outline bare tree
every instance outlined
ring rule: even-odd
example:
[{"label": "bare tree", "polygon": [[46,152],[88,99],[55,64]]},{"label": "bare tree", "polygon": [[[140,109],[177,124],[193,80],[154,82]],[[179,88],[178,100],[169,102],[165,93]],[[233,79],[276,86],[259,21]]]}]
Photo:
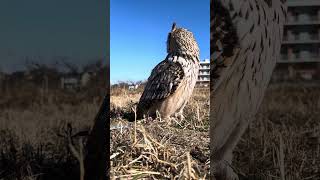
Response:
[{"label": "bare tree", "polygon": [[83,69],[84,72],[90,71],[97,72],[103,68],[103,59],[101,58],[98,59],[93,61],[84,66]]}]

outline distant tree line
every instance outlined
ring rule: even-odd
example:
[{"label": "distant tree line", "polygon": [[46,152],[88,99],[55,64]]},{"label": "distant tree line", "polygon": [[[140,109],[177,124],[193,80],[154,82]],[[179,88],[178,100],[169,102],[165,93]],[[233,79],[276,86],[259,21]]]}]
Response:
[{"label": "distant tree line", "polygon": [[25,69],[9,73],[5,73],[0,70],[0,91],[10,91],[10,89],[20,88],[21,89],[28,87],[33,88],[41,88],[46,90],[50,90],[61,89],[62,78],[71,77],[78,78],[80,79],[86,72],[88,75],[86,85],[80,88],[83,89],[106,88],[109,80],[108,75],[108,67],[102,62],[106,60],[103,58],[96,59],[80,67],[70,61],[66,58],[61,57],[60,59],[51,64],[41,63],[40,59],[25,57]]}]

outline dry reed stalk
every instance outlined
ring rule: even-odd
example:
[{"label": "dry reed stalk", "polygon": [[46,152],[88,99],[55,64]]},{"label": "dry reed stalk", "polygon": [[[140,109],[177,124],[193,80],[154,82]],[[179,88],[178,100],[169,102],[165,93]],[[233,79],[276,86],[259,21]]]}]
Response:
[{"label": "dry reed stalk", "polygon": [[284,147],[283,140],[281,134],[279,134],[279,153],[278,153],[279,155],[278,156],[280,171],[281,180],[285,180],[285,170],[284,155],[285,157],[284,152]]}]

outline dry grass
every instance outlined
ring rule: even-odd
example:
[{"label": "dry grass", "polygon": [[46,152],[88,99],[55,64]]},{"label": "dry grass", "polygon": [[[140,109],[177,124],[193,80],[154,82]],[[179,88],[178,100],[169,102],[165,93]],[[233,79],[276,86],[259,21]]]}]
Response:
[{"label": "dry grass", "polygon": [[319,179],[320,175],[320,136],[319,132],[320,128],[320,86],[310,87],[300,87],[296,86],[280,87],[282,86],[269,88],[259,113],[256,119],[250,126],[243,137],[235,152],[235,163],[238,170],[244,174],[246,179],[284,179],[289,180],[312,179]]},{"label": "dry grass", "polygon": [[[320,87],[281,86],[272,85],[268,90],[256,119],[250,126],[238,145],[234,154],[234,167],[241,179],[290,179],[294,180],[303,179],[320,179],[320,133]],[[135,133],[135,126],[121,119],[121,112],[128,111],[139,98],[141,92],[130,92],[122,90],[119,94],[114,93],[111,97],[111,110],[117,118],[111,119],[111,123],[115,126],[127,126],[128,128],[112,130],[111,135],[112,169],[111,173],[114,178],[129,178],[133,179],[142,177],[150,179],[193,179],[208,178],[209,163],[208,112],[208,94],[196,91],[185,112],[186,119],[181,123],[174,119],[168,122],[163,122],[159,119],[146,122],[138,122]]]},{"label": "dry grass", "polygon": [[185,120],[179,120],[175,118],[168,120],[164,120],[160,118],[146,121],[139,121],[134,123],[130,123],[123,119],[121,113],[131,110],[139,99],[141,92],[119,90],[123,93],[116,93],[116,90],[111,92],[111,114],[115,114],[111,121],[111,127],[118,127],[125,126],[125,128],[116,128],[111,131],[111,177],[114,179],[136,179],[140,178],[155,179],[207,179],[209,168],[209,139],[208,135],[209,123],[209,94],[208,89],[197,89],[191,100],[185,108]]},{"label": "dry grass", "polygon": [[[26,179],[30,180],[35,179],[78,179],[79,173],[77,168],[78,162],[75,157],[71,154],[68,144],[67,139],[59,136],[59,134],[63,134],[68,122],[73,126],[73,134],[82,130],[88,130],[92,125],[93,121],[102,100],[86,100],[78,99],[71,102],[66,99],[60,103],[54,101],[55,97],[51,102],[47,98],[41,102],[39,94],[34,101],[30,102],[27,94],[22,93],[16,96],[16,103],[5,104],[14,101],[13,96],[3,96],[2,101],[0,115],[0,179]],[[50,97],[52,96],[56,97],[57,93],[50,93]],[[68,97],[67,93],[64,95],[61,97]]]},{"label": "dry grass", "polygon": [[[123,90],[112,90],[111,95],[111,126],[116,128],[111,130],[111,161],[112,165],[111,176],[115,179],[137,179],[141,178],[150,179],[195,179],[208,178],[209,162],[209,139],[208,135],[209,123],[208,92],[197,91],[186,108],[185,115],[186,119],[182,121],[175,120],[165,121],[158,119],[151,121],[138,121],[136,125],[121,118],[123,112],[130,112],[133,104],[138,101],[141,91],[135,92]],[[79,172],[71,167],[77,167],[78,162],[68,149],[64,138],[60,138],[57,134],[62,132],[69,121],[72,125],[74,133],[90,127],[101,103],[101,99],[95,98],[83,99],[86,94],[69,94],[50,93],[49,99],[42,99],[32,94],[16,94],[12,91],[8,96],[2,95],[0,102],[0,179],[78,179]],[[234,164],[239,173],[243,175],[243,179],[319,179],[320,175],[320,120],[320,87],[274,87],[269,89],[259,113],[243,137],[234,154]],[[115,127],[121,125],[128,127],[121,129]]]}]

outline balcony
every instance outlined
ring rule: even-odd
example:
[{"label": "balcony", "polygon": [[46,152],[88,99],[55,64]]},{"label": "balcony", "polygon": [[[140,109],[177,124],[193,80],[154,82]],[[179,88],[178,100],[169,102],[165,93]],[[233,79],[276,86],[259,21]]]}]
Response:
[{"label": "balcony", "polygon": [[198,79],[197,82],[210,82],[210,79]]},{"label": "balcony", "polygon": [[285,45],[290,44],[316,44],[320,43],[320,42],[319,38],[318,40],[294,40],[288,41],[290,40],[285,41],[285,40],[281,43]]},{"label": "balcony", "polygon": [[316,15],[300,14],[295,16],[293,15],[289,15],[289,16],[285,25],[288,26],[305,25],[320,25],[320,17]]},{"label": "balcony", "polygon": [[320,63],[320,57],[318,58],[311,58],[305,59],[307,58],[301,59],[302,58],[296,59],[289,59],[291,60],[285,59],[281,59],[276,63],[309,63],[307,62],[311,63],[318,62]]},{"label": "balcony", "polygon": [[297,63],[314,62],[320,62],[320,55],[319,53],[315,53],[308,51],[301,51],[297,53],[292,53],[290,56],[290,58],[288,54],[281,54],[281,57],[278,63]]},{"label": "balcony", "polygon": [[283,36],[283,40],[282,44],[313,44],[320,43],[320,33],[318,34],[314,32],[304,32],[294,33],[290,31],[288,31],[286,36],[285,34],[284,38]]},{"label": "balcony", "polygon": [[210,71],[199,71],[199,75],[210,75]]},{"label": "balcony", "polygon": [[320,20],[318,19],[314,19],[312,20],[304,21],[298,20],[294,20],[290,21],[288,20],[285,25],[286,26],[291,26],[306,25],[320,25]]},{"label": "balcony", "polygon": [[200,66],[200,70],[210,70],[210,66]]},{"label": "balcony", "polygon": [[211,75],[209,74],[198,74],[199,78],[200,76],[203,77],[207,77]]},{"label": "balcony", "polygon": [[[317,9],[317,6],[316,8],[312,7],[311,9],[309,8],[300,9],[302,8],[295,9],[292,9],[288,11],[288,16],[286,24],[286,26],[290,26],[305,25],[320,25],[320,5]],[[299,9],[301,10],[298,10]]]}]

